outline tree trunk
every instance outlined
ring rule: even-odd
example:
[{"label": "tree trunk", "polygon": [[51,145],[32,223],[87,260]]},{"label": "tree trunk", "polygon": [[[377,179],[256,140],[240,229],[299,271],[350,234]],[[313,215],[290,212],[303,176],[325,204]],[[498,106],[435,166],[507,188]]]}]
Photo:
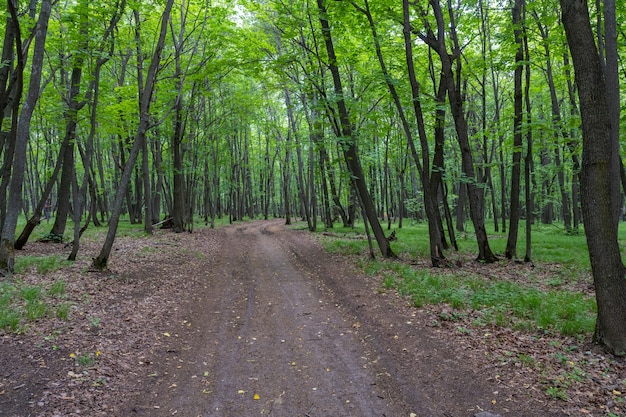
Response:
[{"label": "tree trunk", "polygon": [[[100,253],[93,261],[92,266],[98,270],[104,270],[108,269],[108,261],[115,238],[121,212],[123,200],[131,175],[143,141],[149,127],[150,109],[156,78],[159,67],[167,33],[167,25],[173,4],[173,0],[168,0],[162,15],[159,37],[153,57],[149,67],[146,79],[145,87],[140,97],[140,117],[138,129],[127,163],[125,167],[116,193],[106,238]],[[139,13],[135,10],[136,25],[139,21]]]},{"label": "tree trunk", "polygon": [[523,143],[523,134],[522,130],[523,114],[523,94],[522,81],[524,52],[522,38],[522,16],[525,5],[525,0],[516,0],[512,12],[512,17],[515,35],[515,40],[518,47],[515,56],[514,90],[513,153],[511,179],[509,230],[505,254],[508,259],[512,259],[518,257],[516,252],[520,215],[521,162]]},{"label": "tree trunk", "polygon": [[[411,87],[415,116],[418,128],[422,153],[421,161],[415,146],[412,129],[408,121],[398,93],[395,87],[394,81],[389,73],[384,59],[375,24],[369,6],[369,2],[365,0],[365,8],[361,8],[353,1],[353,6],[364,14],[368,20],[374,42],[379,64],[399,116],[411,155],[418,169],[423,191],[426,214],[428,221],[431,264],[435,267],[439,266],[441,262],[445,257],[443,253],[443,243],[436,215],[436,194],[432,193],[428,143],[426,136],[421,105],[420,88],[416,77],[413,60],[413,54],[411,34],[411,26],[409,18],[409,6],[408,1],[403,1],[405,56]],[[387,162],[385,168],[385,178],[388,173]],[[391,213],[387,213],[389,222],[391,221]]]},{"label": "tree trunk", "polygon": [[452,55],[448,53],[445,41],[445,32],[448,27],[452,32],[451,37],[456,41],[457,37],[454,22],[445,23],[438,0],[430,1],[437,21],[438,35],[436,36],[429,30],[428,35],[422,38],[439,54],[442,66],[442,70],[446,75],[448,83],[447,88],[451,111],[455,124],[457,139],[461,151],[462,169],[466,182],[470,210],[470,214],[476,235],[479,253],[477,257],[478,261],[490,263],[497,260],[489,245],[484,220],[484,189],[477,179],[474,170],[474,162],[469,139],[468,124],[465,115],[463,97],[452,68],[452,59],[456,56],[457,74],[460,78],[460,45],[455,45],[455,53]]},{"label": "tree trunk", "polygon": [[338,139],[355,188],[359,199],[383,257],[391,257],[395,256],[380,224],[368,190],[356,145],[356,141],[352,129],[350,118],[344,97],[343,89],[329,23],[327,11],[324,4],[324,0],[317,0],[319,12],[319,20],[321,25],[329,61],[328,65],[332,75],[340,120],[340,135]]},{"label": "tree trunk", "polygon": [[[15,234],[18,218],[22,205],[22,193],[26,159],[27,144],[30,136],[30,123],[39,95],[45,51],[44,47],[47,35],[49,18],[51,13],[51,0],[42,0],[36,31],[35,44],[32,56],[31,75],[28,92],[20,113],[17,125],[11,177],[8,201],[8,207],[0,238],[0,269],[4,270],[9,274],[13,272],[15,259],[14,246]],[[24,67],[24,58],[20,56],[20,66],[19,73]]]},{"label": "tree trunk", "polygon": [[611,202],[620,192],[619,183],[618,152],[614,152],[617,146],[611,134],[611,112],[609,107],[603,69],[591,27],[587,1],[573,0],[561,0],[562,18],[573,61],[582,117],[583,147],[581,179],[582,185],[582,207],[585,229],[596,293],[598,312],[594,340],[616,354],[624,354],[626,350],[626,290],[625,269],[622,262],[615,218],[615,212]]},{"label": "tree trunk", "polygon": [[526,132],[527,148],[524,173],[525,185],[526,228],[525,232],[526,242],[526,246],[524,262],[531,262],[532,256],[532,228],[534,212],[533,201],[533,190],[531,182],[531,173],[533,169],[532,159],[534,154],[532,152],[533,140],[532,117],[530,87],[531,81],[531,73],[530,58],[528,42],[528,37],[525,33],[524,41],[525,79],[525,91],[526,117],[526,122],[529,127]]}]

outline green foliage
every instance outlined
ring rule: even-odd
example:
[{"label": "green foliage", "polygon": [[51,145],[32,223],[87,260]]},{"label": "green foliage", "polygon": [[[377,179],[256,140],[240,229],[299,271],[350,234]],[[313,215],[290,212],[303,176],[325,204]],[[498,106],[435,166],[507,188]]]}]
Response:
[{"label": "green foliage", "polygon": [[568,291],[545,291],[534,287],[505,280],[492,280],[477,276],[465,276],[461,273],[434,273],[429,270],[414,269],[407,266],[395,280],[396,287],[401,294],[409,297],[415,306],[446,304],[458,310],[472,310],[480,313],[485,323],[502,327],[511,327],[529,331],[548,331],[566,335],[588,334],[594,331],[596,310],[595,301],[592,297]]},{"label": "green foliage", "polygon": [[34,268],[38,274],[42,274],[44,275],[59,270],[71,263],[59,255],[48,255],[46,256],[18,256],[16,259],[15,272],[21,274],[25,273]]},{"label": "green foliage", "polygon": [[65,294],[66,285],[64,281],[62,280],[58,280],[53,283],[48,290],[47,293],[50,297],[59,296]]},{"label": "green foliage", "polygon": [[568,401],[569,398],[567,394],[566,388],[560,387],[553,387],[551,386],[546,389],[546,393],[551,397],[555,399],[559,399],[563,401]]},{"label": "green foliage", "polygon": [[0,283],[0,329],[19,332],[23,326],[29,322],[52,316],[62,320],[67,320],[70,312],[70,304],[59,300],[65,295],[65,282],[61,280],[54,282],[46,289],[41,286],[35,285],[29,285],[21,281],[9,282],[4,282]]},{"label": "green foliage", "polygon": [[[589,282],[589,263],[584,236],[569,236],[563,229],[543,226],[534,231],[536,267],[526,274],[524,281],[512,281],[504,277],[500,278],[496,269],[491,278],[466,272],[464,268],[432,270],[428,268],[417,268],[404,262],[374,261],[361,261],[366,274],[381,276],[381,286],[384,290],[397,289],[399,293],[409,298],[415,307],[447,304],[460,314],[469,310],[479,317],[473,323],[479,326],[492,325],[530,331],[543,331],[566,335],[584,335],[593,333],[597,311],[594,297],[567,289],[567,283]],[[393,243],[394,249],[403,259],[424,258],[428,255],[428,236],[425,224],[413,224],[396,230],[398,241]],[[362,255],[367,253],[367,242],[363,238],[363,225],[358,225],[354,230],[346,231],[339,229],[330,237],[324,240],[325,247],[332,251],[349,255]],[[449,260],[472,259],[473,239],[459,239],[460,253],[447,252]],[[507,241],[496,236],[492,238],[493,246],[503,251]],[[541,263],[559,266],[548,270]],[[557,271],[552,274],[545,271]]]},{"label": "green foliage", "polygon": [[88,353],[84,353],[84,354],[77,356],[74,357],[77,366],[87,367],[92,365],[95,363],[96,359],[94,356]]},{"label": "green foliage", "polygon": [[56,306],[55,316],[59,319],[62,320],[68,320],[70,311],[72,306],[68,303],[62,303]]}]

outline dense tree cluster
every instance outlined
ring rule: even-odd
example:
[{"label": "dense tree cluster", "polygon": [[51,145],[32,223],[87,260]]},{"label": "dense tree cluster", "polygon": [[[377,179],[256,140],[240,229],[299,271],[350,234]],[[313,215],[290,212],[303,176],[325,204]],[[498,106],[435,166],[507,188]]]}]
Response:
[{"label": "dense tree cluster", "polygon": [[[505,257],[517,260],[518,231],[523,220],[526,226],[524,260],[531,261],[531,224],[557,222],[569,233],[578,233],[584,220],[588,236],[602,235],[606,246],[588,238],[594,273],[612,277],[599,285],[622,297],[624,272],[616,237],[623,201],[619,178],[626,179],[620,156],[620,82],[626,75],[621,58],[626,47],[626,32],[615,24],[626,16],[626,6],[613,0],[581,1],[482,0],[376,1],[191,0],[158,2],[130,0],[66,2],[7,0],[0,77],[1,134],[0,139],[0,221],[2,225],[0,267],[12,271],[15,251],[23,247],[46,210],[54,209],[55,219],[46,240],[74,239],[71,259],[76,257],[83,228],[108,224],[109,234],[93,267],[105,268],[121,216],[126,214],[132,223],[142,223],[148,233],[166,217],[176,232],[191,231],[196,220],[213,225],[216,217],[229,216],[230,220],[276,216],[305,218],[310,230],[332,227],[338,221],[349,226],[361,215],[384,257],[395,256],[381,222],[401,226],[406,218],[428,221],[432,266],[446,265],[446,251],[456,248],[456,233],[470,226],[477,239],[477,260],[490,263],[498,260],[489,245],[488,227],[508,234]],[[626,340],[615,341],[600,319],[596,337],[615,351],[626,350]],[[626,308],[625,297],[610,302],[609,312]],[[20,215],[29,219],[24,230],[16,230]],[[73,238],[67,237],[67,219],[73,219]],[[595,205],[600,200],[606,207],[605,218]]]}]

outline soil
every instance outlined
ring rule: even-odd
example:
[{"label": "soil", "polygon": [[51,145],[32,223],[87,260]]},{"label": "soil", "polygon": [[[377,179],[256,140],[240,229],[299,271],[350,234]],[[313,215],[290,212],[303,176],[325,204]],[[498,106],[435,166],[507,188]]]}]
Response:
[{"label": "soil", "polygon": [[[118,237],[107,273],[89,271],[90,257],[98,251],[98,242],[84,242],[78,262],[43,276],[34,270],[18,278],[25,282],[45,286],[62,278],[67,289],[57,302],[72,304],[68,320],[49,317],[25,326],[19,334],[0,330],[0,416],[303,416],[308,417],[331,416],[473,416],[483,411],[509,416],[626,415],[621,395],[626,377],[623,361],[586,346],[573,349],[575,340],[516,332],[506,329],[460,331],[466,323],[447,319],[446,306],[416,309],[396,293],[383,288],[380,277],[364,275],[357,267],[359,258],[328,254],[312,234],[283,226],[284,220],[245,223],[214,230],[200,229],[189,235],[158,230],[153,236]],[[33,242],[20,255],[64,254],[70,250],[60,245]],[[579,377],[565,378],[568,367],[581,370]],[[568,347],[565,363],[557,355]],[[569,392],[565,396],[549,387]]]}]

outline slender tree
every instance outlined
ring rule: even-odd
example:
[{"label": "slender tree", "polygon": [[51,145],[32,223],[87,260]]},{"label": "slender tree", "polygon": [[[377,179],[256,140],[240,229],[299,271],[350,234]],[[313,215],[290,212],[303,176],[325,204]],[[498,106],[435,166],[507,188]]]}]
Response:
[{"label": "slender tree", "polygon": [[[109,223],[108,232],[104,243],[99,255],[93,260],[92,265],[96,270],[106,270],[108,267],[108,261],[112,247],[114,242],[121,213],[123,200],[138,155],[147,132],[150,127],[150,108],[158,71],[160,66],[161,58],[164,47],[167,30],[167,23],[169,20],[174,0],[168,0],[162,13],[159,36],[155,49],[146,77],[145,85],[143,89],[143,93],[140,98],[140,118],[138,128],[132,148],[117,189]],[[138,12],[134,13],[137,17]]]},{"label": "slender tree", "polygon": [[[461,152],[461,164],[467,190],[470,209],[470,214],[476,235],[479,252],[476,260],[489,263],[494,262],[498,259],[490,248],[485,227],[484,214],[484,189],[476,177],[474,159],[469,139],[468,123],[464,107],[464,96],[461,91],[460,79],[461,75],[461,52],[454,20],[446,24],[439,0],[431,0],[430,4],[434,13],[437,24],[437,34],[430,28],[430,24],[425,20],[426,34],[420,34],[420,38],[432,48],[438,55],[440,59],[442,72],[446,74],[448,95],[451,112],[455,125],[457,139]],[[448,29],[453,42],[452,53],[448,51],[445,34]]]},{"label": "slender tree", "polygon": [[[13,273],[15,260],[14,247],[15,235],[18,218],[22,207],[22,194],[26,161],[27,146],[30,134],[30,125],[35,107],[40,95],[40,89],[45,51],[45,43],[47,35],[49,18],[51,13],[51,0],[43,0],[41,6],[37,23],[34,47],[32,56],[31,73],[28,92],[22,107],[17,124],[9,194],[7,214],[3,224],[0,240],[0,269],[9,274]],[[23,61],[19,64],[23,66]]]},{"label": "slender tree", "polygon": [[[521,160],[523,144],[523,134],[522,130],[523,114],[523,96],[522,79],[524,68],[523,64],[524,54],[524,46],[522,36],[523,27],[522,16],[524,14],[525,0],[516,0],[512,10],[512,18],[514,29],[515,42],[517,46],[515,57],[514,86],[514,91],[513,154],[511,177],[510,210],[510,222],[505,255],[509,260],[517,257],[517,243],[520,214],[521,165]],[[527,217],[531,214],[527,212]]]},{"label": "slender tree", "polygon": [[332,75],[339,116],[339,144],[342,149],[345,161],[350,173],[353,185],[362,206],[366,219],[369,223],[383,257],[391,257],[395,256],[380,224],[369,192],[360,160],[348,110],[345,100],[342,82],[339,71],[339,66],[335,52],[331,30],[328,18],[328,14],[324,0],[317,0],[319,19],[329,60],[328,65]]}]

